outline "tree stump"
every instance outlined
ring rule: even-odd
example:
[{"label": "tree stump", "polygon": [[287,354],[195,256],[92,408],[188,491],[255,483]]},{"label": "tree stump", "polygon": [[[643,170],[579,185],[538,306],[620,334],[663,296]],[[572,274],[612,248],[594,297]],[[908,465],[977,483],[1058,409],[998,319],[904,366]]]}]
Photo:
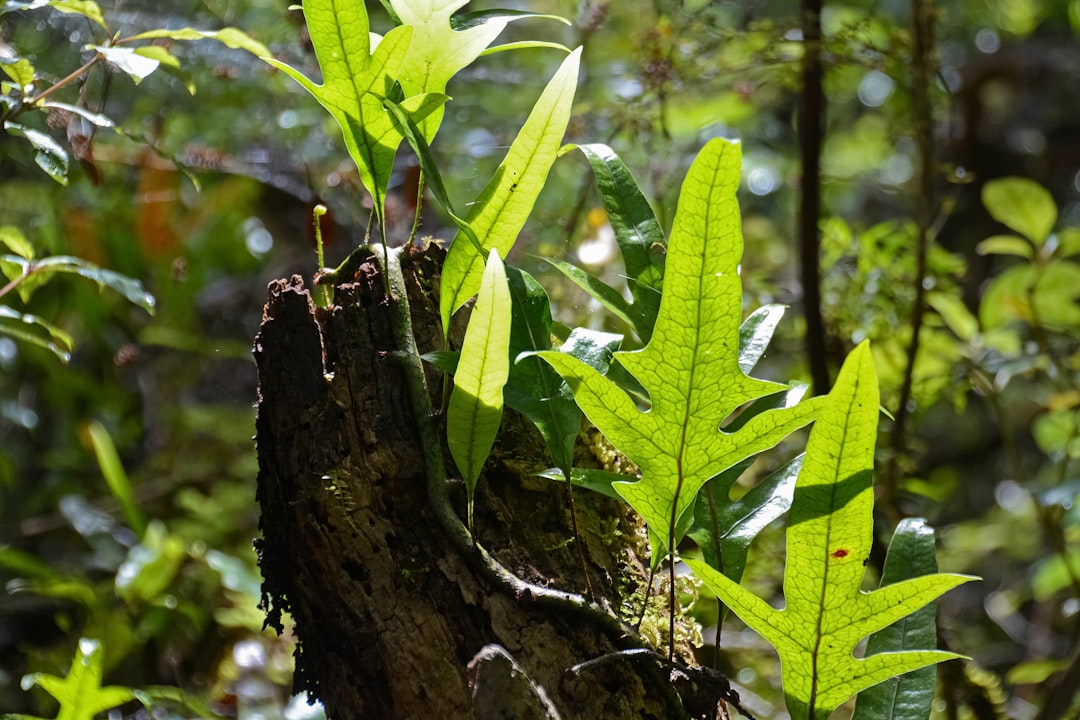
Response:
[{"label": "tree stump", "polygon": [[[556,588],[578,592],[585,587],[578,552],[572,541],[563,485],[531,476],[549,463],[539,434],[520,417],[508,412],[478,488],[475,512],[476,540],[491,556],[462,539],[460,520],[447,518],[431,495],[420,428],[427,421],[445,438],[440,417],[417,418],[394,330],[396,300],[386,295],[380,252],[366,257],[337,289],[334,305],[316,309],[300,276],[272,282],[255,348],[259,383],[257,435],[262,538],[257,542],[268,625],[282,631],[283,613],[291,614],[297,639],[295,688],[323,701],[330,718],[561,718],[604,719],[686,717],[661,662],[598,662],[587,671],[570,672],[574,666],[642,642],[619,618],[636,586],[635,558],[643,554],[643,527],[623,504],[580,490],[575,497],[596,601],[550,591]],[[404,249],[399,256],[416,346],[421,353],[442,348],[437,292],[443,249]],[[445,488],[457,519],[464,517],[465,490],[451,479]],[[442,378],[428,365],[425,372],[431,406],[438,408]],[[451,460],[443,447],[446,478],[455,477]]]}]

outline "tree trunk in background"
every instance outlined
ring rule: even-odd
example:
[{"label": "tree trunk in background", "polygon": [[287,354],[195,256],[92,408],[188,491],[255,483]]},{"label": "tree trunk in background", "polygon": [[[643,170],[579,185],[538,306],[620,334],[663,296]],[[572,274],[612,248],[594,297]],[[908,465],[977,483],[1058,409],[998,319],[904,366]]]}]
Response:
[{"label": "tree trunk in background", "polygon": [[[335,306],[316,310],[299,276],[273,282],[255,347],[260,389],[257,428],[262,539],[257,542],[269,625],[282,629],[282,612],[291,614],[297,639],[295,687],[322,700],[331,718],[547,718],[662,718],[686,716],[671,709],[667,674],[654,663],[613,662],[577,675],[567,672],[572,666],[618,649],[618,636],[584,616],[516,597],[477,570],[477,560],[448,542],[428,499],[422,453],[402,363],[393,356],[392,312],[376,262],[361,263],[354,282],[338,286]],[[509,413],[477,491],[476,520],[478,540],[509,570],[530,583],[578,592],[584,586],[560,484],[531,477],[548,463],[539,437],[528,423]],[[577,494],[593,586],[615,609],[622,606],[619,590],[641,550],[641,528],[620,503],[582,491]],[[441,348],[436,287],[444,251],[434,246],[401,254],[419,352]],[[464,488],[458,483],[450,492],[459,517],[464,517]],[[429,369],[428,384],[435,395],[442,380]]]}]

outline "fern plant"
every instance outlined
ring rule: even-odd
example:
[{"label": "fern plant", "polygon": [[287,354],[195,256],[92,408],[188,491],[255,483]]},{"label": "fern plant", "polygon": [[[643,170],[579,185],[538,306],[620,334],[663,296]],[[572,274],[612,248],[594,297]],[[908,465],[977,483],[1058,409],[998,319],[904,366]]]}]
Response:
[{"label": "fern plant", "polygon": [[[706,144],[687,173],[667,248],[659,222],[620,158],[604,145],[566,146],[562,154],[578,148],[592,167],[626,265],[628,285],[624,293],[559,260],[551,263],[630,326],[645,346],[633,352],[616,351],[620,339],[576,329],[554,347],[550,307],[542,288],[532,277],[503,264],[557,157],[570,116],[581,52],[570,50],[548,83],[496,173],[465,217],[454,210],[429,145],[442,121],[447,79],[482,52],[515,13],[497,10],[478,16],[455,15],[462,1],[386,0],[399,27],[372,41],[363,5],[311,0],[303,6],[323,73],[322,86],[270,59],[306,87],[338,120],[381,223],[383,197],[394,155],[403,139],[413,148],[434,195],[458,229],[441,273],[440,315],[447,338],[451,317],[475,294],[477,298],[460,352],[429,357],[456,377],[447,408],[447,443],[468,492],[468,531],[473,531],[473,492],[499,427],[504,403],[517,407],[538,425],[557,467],[546,475],[621,497],[649,526],[653,570],[666,558],[673,578],[677,555],[731,610],[772,643],[780,654],[789,712],[795,719],[821,720],[851,696],[879,682],[957,656],[908,643],[908,635],[878,639],[870,656],[855,658],[856,644],[972,578],[956,575],[889,576],[890,583],[870,593],[860,590],[871,539],[873,456],[879,406],[877,382],[867,344],[854,350],[830,395],[804,399],[805,388],[756,379],[750,375],[784,312],[777,305],[761,309],[743,321],[740,269],[742,242],[737,194],[742,154],[738,143],[717,139]],[[786,512],[789,524],[784,608],[774,608],[739,585],[752,537]],[[640,477],[614,476],[570,467],[580,411],[641,470]],[[813,422],[807,450],[735,501],[732,485],[756,457]],[[675,582],[670,582],[670,633],[674,638]],[[930,696],[923,685],[918,698],[928,711]],[[919,621],[924,630],[934,622],[924,612]]]}]

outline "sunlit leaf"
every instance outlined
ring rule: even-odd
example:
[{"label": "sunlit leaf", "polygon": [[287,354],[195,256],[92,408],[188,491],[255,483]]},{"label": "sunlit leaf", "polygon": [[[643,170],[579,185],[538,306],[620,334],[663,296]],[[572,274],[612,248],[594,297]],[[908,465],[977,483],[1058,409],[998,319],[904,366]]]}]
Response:
[{"label": "sunlit leaf", "polygon": [[99,46],[91,45],[86,48],[94,50],[102,55],[108,63],[112,65],[129,76],[136,85],[157,70],[160,65],[159,60],[140,54],[133,48],[110,46]]},{"label": "sunlit leaf", "polygon": [[99,5],[91,0],[53,0],[47,4],[55,9],[63,13],[76,14],[83,16],[107,30],[108,29]]},{"label": "sunlit leaf", "polygon": [[382,224],[385,219],[385,198],[395,155],[403,137],[379,98],[389,97],[401,65],[410,47],[413,29],[407,25],[392,29],[373,49],[365,3],[344,0],[307,0],[302,7],[324,82],[317,84],[297,70],[271,57],[263,57],[266,62],[284,72],[308,90],[330,113],[341,127],[347,149],[358,169],[362,183],[373,199],[376,216]]},{"label": "sunlit leaf", "polygon": [[957,295],[945,292],[931,291],[926,296],[927,304],[937,312],[950,330],[960,339],[966,341],[972,341],[978,330],[978,320]]},{"label": "sunlit leaf", "polygon": [[[427,93],[445,93],[449,79],[474,61],[505,27],[508,19],[496,19],[459,31],[451,27],[451,15],[462,6],[466,4],[468,0],[389,0],[399,21],[413,30],[413,45],[396,75],[407,95]],[[442,121],[444,109],[440,108],[417,124],[429,143],[434,137]]]},{"label": "sunlit leaf", "polygon": [[615,353],[616,360],[646,389],[652,407],[643,413],[627,393],[591,368],[560,353],[547,352],[540,354],[567,380],[580,407],[597,428],[642,470],[641,481],[616,483],[616,490],[638,511],[670,551],[688,528],[691,508],[699,490],[710,479],[745,458],[772,447],[793,430],[811,421],[821,400],[811,400],[792,407],[763,413],[732,434],[719,428],[733,411],[751,400],[783,390],[784,386],[747,377],[741,368],[738,350],[741,312],[741,284],[737,271],[743,247],[735,192],[739,182],[740,145],[717,139],[707,144],[693,164],[684,182],[669,246],[664,293],[652,338],[643,351]]},{"label": "sunlit leaf", "polygon": [[472,526],[473,497],[478,478],[492,446],[501,421],[503,406],[503,389],[509,373],[509,344],[511,320],[511,301],[504,267],[497,250],[491,249],[476,303],[466,330],[447,413],[448,444],[453,458],[466,483],[468,495],[468,516],[470,530]]},{"label": "sunlit leaf", "polygon": [[16,83],[20,94],[25,94],[28,87],[32,86],[35,74],[35,67],[25,58],[21,57],[11,60],[0,56],[0,71],[4,72],[8,77]]},{"label": "sunlit leaf", "polygon": [[1037,246],[1042,246],[1057,220],[1057,208],[1051,195],[1045,188],[1030,179],[1015,177],[1010,177],[988,181],[982,191],[982,202],[992,217],[1028,238]]},{"label": "sunlit leaf", "polygon": [[[495,248],[504,256],[513,245],[545,183],[549,171],[555,159],[569,120],[576,88],[581,52],[580,47],[565,59],[542,93],[494,176],[474,203],[466,219],[476,234],[485,250]],[[450,318],[478,289],[483,267],[483,257],[472,244],[454,239],[443,267],[441,281],[441,313],[444,333],[448,331]]]},{"label": "sunlit leaf", "polygon": [[912,650],[857,658],[852,654],[861,639],[907,616],[950,589],[973,579],[958,575],[928,575],[887,585],[869,593],[860,589],[872,540],[873,508],[872,474],[879,402],[877,382],[869,345],[864,342],[849,355],[811,433],[789,516],[784,586],[785,606],[779,610],[699,560],[687,559],[689,567],[729,608],[777,649],[781,660],[783,684],[789,713],[794,720],[825,720],[834,709],[856,693],[896,675],[957,657],[954,653],[930,650]]},{"label": "sunlit leaf", "polygon": [[178,29],[159,29],[147,31],[125,38],[125,42],[155,39],[169,39],[181,41],[191,41],[203,39],[215,39],[230,48],[244,50],[257,57],[270,57],[271,53],[266,46],[239,29],[230,27],[215,31],[198,30],[194,28],[187,27]]},{"label": "sunlit leaf", "polygon": [[163,523],[155,520],[148,524],[140,543],[132,547],[116,574],[115,585],[117,595],[133,606],[157,600],[167,590],[180,571],[185,557],[185,547],[182,539],[168,533]]}]

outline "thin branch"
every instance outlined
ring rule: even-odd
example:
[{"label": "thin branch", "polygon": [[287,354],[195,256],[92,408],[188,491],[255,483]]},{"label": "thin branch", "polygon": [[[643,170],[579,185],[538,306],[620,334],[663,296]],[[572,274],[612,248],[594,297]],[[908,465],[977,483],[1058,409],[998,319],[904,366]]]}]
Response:
[{"label": "thin branch", "polygon": [[821,158],[825,104],[823,81],[821,13],[823,0],[803,0],[802,24],[803,46],[802,77],[802,99],[799,110],[798,125],[801,171],[798,226],[797,231],[800,253],[804,316],[806,325],[805,347],[815,394],[825,394],[830,388],[825,329],[821,307],[820,248]]}]

